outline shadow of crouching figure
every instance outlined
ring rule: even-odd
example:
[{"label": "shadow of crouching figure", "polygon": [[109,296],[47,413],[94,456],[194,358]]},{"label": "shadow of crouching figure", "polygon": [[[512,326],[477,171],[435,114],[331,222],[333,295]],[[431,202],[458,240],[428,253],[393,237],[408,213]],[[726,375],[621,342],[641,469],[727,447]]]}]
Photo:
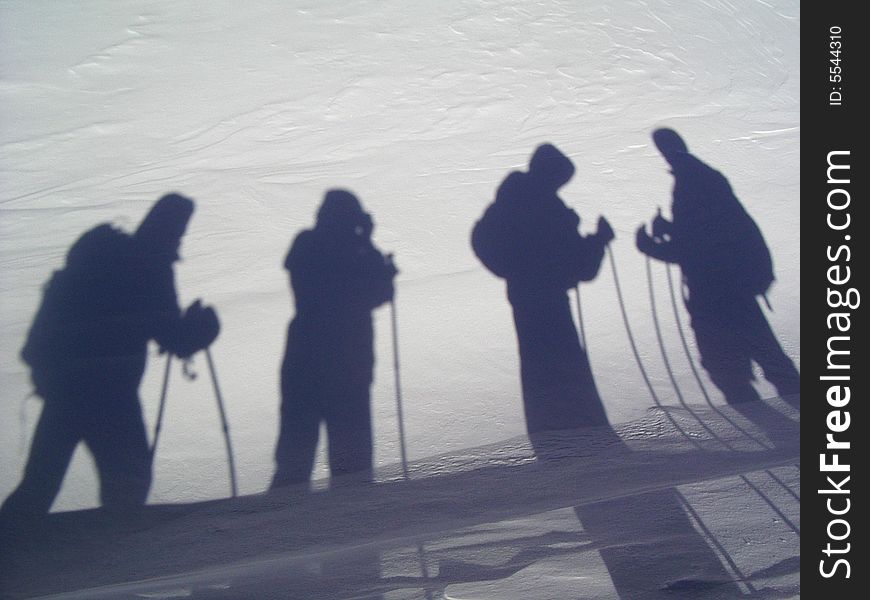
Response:
[{"label": "shadow of crouching figure", "polygon": [[374,362],[372,310],[394,298],[393,279],[397,272],[390,257],[382,255],[370,241],[374,223],[353,194],[342,190],[331,190],[326,195],[317,215],[316,227],[298,234],[285,261],[295,299],[295,316],[288,328],[286,352],[281,369],[281,428],[275,455],[276,469],[271,487],[308,482],[311,476],[321,421],[327,428],[329,463],[332,477],[355,474],[341,481],[369,480],[371,476],[373,451],[370,398]]},{"label": "shadow of crouching figure", "polygon": [[573,163],[553,145],[543,144],[534,151],[527,172],[512,172],[500,185],[495,199],[472,230],[472,246],[477,256],[489,270],[507,281],[507,293],[513,312],[520,357],[522,390],[527,429],[532,443],[540,454],[539,433],[608,423],[585,350],[581,347],[570,309],[568,291],[582,281],[592,280],[597,274],[608,242],[613,238],[612,229],[603,217],[599,219],[597,234],[582,237],[578,231],[581,218],[558,197],[558,190],[573,177]]},{"label": "shadow of crouching figure", "polygon": [[95,460],[100,479],[100,498],[104,508],[125,509],[144,504],[150,487],[152,461],[137,391],[146,367],[148,340],[155,339],[162,349],[184,358],[211,344],[220,332],[216,311],[201,306],[198,300],[183,315],[177,302],[173,265],[179,258],[180,243],[194,208],[192,200],[172,193],[156,202],[133,236],[104,223],[82,235],[69,250],[64,268],[55,272],[45,288],[44,295],[21,355],[30,368],[35,391],[44,401],[22,482],[3,504],[2,514],[47,514],[57,494],[76,445],[84,440]]},{"label": "shadow of crouching figure", "polygon": [[654,142],[671,168],[674,179],[671,222],[659,215],[652,222],[652,236],[647,234],[644,225],[638,229],[636,239],[638,249],[650,257],[680,266],[686,291],[685,304],[690,316],[703,366],[729,403],[738,404],[761,398],[753,386],[752,360],[759,364],[767,379],[787,401],[799,408],[800,376],[794,364],[781,348],[755,296],[765,294],[774,279],[771,257],[760,230],[741,204],[724,176],[691,154],[682,138],[671,129],[657,129],[653,135]]}]

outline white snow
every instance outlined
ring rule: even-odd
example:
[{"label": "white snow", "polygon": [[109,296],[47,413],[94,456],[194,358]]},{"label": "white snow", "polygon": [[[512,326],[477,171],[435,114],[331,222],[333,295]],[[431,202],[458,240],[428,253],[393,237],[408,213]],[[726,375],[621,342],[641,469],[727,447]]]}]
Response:
[{"label": "white snow", "polygon": [[[276,493],[185,506],[159,505],[138,517],[121,521],[100,513],[57,513],[44,528],[24,526],[11,537],[9,596],[63,589],[79,590],[59,598],[209,597],[312,598],[409,598],[611,598],[668,597],[731,598],[750,592],[762,597],[788,597],[798,591],[796,546],[800,525],[797,421],[781,401],[782,413],[760,403],[738,414],[729,407],[651,411],[647,418],[617,428],[619,443],[604,429],[555,434],[548,440],[552,460],[536,462],[524,437],[410,463],[410,480],[404,479],[398,466],[382,470],[381,483],[306,494],[292,488]],[[705,429],[688,440],[682,431],[700,423]]]},{"label": "white snow", "polygon": [[[58,3],[0,0],[0,390],[0,498],[17,484],[39,408],[18,353],[40,297],[40,288],[82,231],[104,220],[132,229],[159,195],[178,190],[198,202],[176,277],[184,303],[200,297],[217,307],[224,327],[213,352],[228,411],[241,494],[258,494],[268,486],[278,425],[278,367],[293,306],[282,261],[295,233],[309,226],[326,189],[343,186],[357,194],[376,221],[375,242],[396,256],[398,335],[408,454],[417,466],[438,456],[454,457],[411,473],[414,479],[461,472],[462,455],[479,468],[491,465],[481,446],[507,448],[524,433],[515,336],[503,283],[484,270],[471,251],[468,234],[507,173],[524,166],[537,144],[551,141],[574,160],[578,173],[561,195],[581,216],[585,233],[605,214],[618,234],[598,279],[581,287],[584,331],[594,372],[611,420],[629,430],[681,413],[688,437],[649,436],[706,464],[710,457],[690,453],[709,432],[688,414],[699,411],[714,419],[723,400],[702,371],[699,381],[690,367],[698,361],[684,308],[672,305],[667,269],[653,263],[654,313],[644,258],[634,249],[634,229],[670,203],[671,176],[649,137],[655,127],[676,128],[697,156],[723,172],[761,228],[772,251],[777,276],[767,317],[789,356],[800,363],[799,187],[799,2],[795,0],[677,2],[665,0],[568,1],[464,0],[410,3],[390,0],[255,2],[131,0]],[[571,508],[592,500],[580,485],[560,504],[523,510],[528,490],[517,489],[516,505],[502,515],[482,509],[471,531],[445,518],[439,528],[335,542],[339,565],[366,543],[382,576],[420,577],[417,544],[440,559],[475,563],[470,581],[446,579],[442,598],[610,598],[617,589],[593,538]],[[758,445],[738,431],[723,452],[734,454],[739,470],[684,479],[684,462],[666,462],[655,471],[660,489],[676,489],[697,514],[693,525],[743,591],[778,597],[799,596],[799,502],[796,439]],[[198,380],[188,383],[175,370],[149,501],[158,504],[204,501],[228,496],[225,449],[203,357],[198,358]],[[331,598],[423,598],[423,581],[379,589],[363,558],[350,564],[334,595],[323,547],[314,544],[275,565],[252,556],[216,558],[208,577],[182,576],[174,586],[191,596],[230,597],[246,577],[279,583],[275,571],[320,573],[305,584]],[[400,459],[389,313],[385,307],[376,314],[378,359],[373,394],[377,465],[393,474]],[[53,510],[66,511],[97,506],[96,482],[88,455],[78,453]],[[658,410],[632,353],[617,301],[614,274],[618,275],[633,334],[656,396],[670,410]],[[154,423],[163,364],[155,352],[141,393],[150,424]],[[614,459],[607,482],[614,497],[633,497],[641,491]],[[517,566],[516,572],[485,582],[480,564]],[[742,463],[738,455],[755,450],[766,457]],[[632,532],[612,522],[624,545]],[[689,355],[681,347],[680,325],[689,337]],[[659,347],[653,321],[658,318],[665,342]],[[525,548],[530,559],[508,562]],[[775,393],[760,379],[762,396]],[[186,573],[167,566],[164,576]],[[115,589],[106,597],[131,597]]]}]

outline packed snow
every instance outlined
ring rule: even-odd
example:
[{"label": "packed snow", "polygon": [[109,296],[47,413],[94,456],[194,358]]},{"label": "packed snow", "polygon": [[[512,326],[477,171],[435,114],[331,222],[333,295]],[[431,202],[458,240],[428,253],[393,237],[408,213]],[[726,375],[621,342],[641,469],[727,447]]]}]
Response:
[{"label": "packed snow", "polygon": [[[88,509],[98,506],[96,478],[87,452],[78,451],[53,509],[52,528],[20,541],[20,560],[2,592],[14,597],[65,592],[67,598],[265,597],[426,599],[730,597],[799,597],[799,415],[760,376],[755,386],[768,401],[744,414],[727,405],[700,365],[680,292],[678,268],[647,262],[634,245],[635,228],[669,206],[673,178],[649,136],[659,126],[680,132],[694,154],[724,174],[765,235],[777,275],[765,314],[788,356],[800,364],[799,181],[799,2],[791,0],[684,3],[670,0],[565,1],[457,0],[412,4],[390,0],[222,2],[90,1],[64,4],[0,0],[0,270],[0,498],[17,486],[40,407],[18,354],[46,282],[78,235],[106,220],[131,231],[161,194],[175,190],[197,201],[176,273],[182,303],[201,298],[218,309],[223,330],[212,350],[229,420],[240,498],[212,503],[229,495],[225,442],[204,355],[196,356],[192,382],[173,371],[149,503],[156,506],[138,524],[114,525]],[[397,260],[396,331],[389,306],[376,311],[376,363],[372,395],[378,482],[355,492],[328,489],[326,464],[318,463],[314,495],[266,496],[278,430],[278,372],[293,304],[282,262],[296,233],[311,226],[325,191],[334,187],[352,190],[375,219],[374,241]],[[525,440],[516,338],[503,282],[484,269],[470,248],[469,233],[509,172],[525,168],[535,147],[550,141],[573,160],[577,175],[559,194],[582,217],[581,232],[591,232],[601,214],[617,232],[598,277],[580,288],[578,321],[609,418],[626,443],[614,452],[606,432],[590,431],[555,464],[536,462]],[[165,359],[154,350],[141,394],[148,424],[154,427]],[[401,393],[409,481],[404,480],[396,392]],[[88,567],[82,549],[90,535],[103,544]]]}]

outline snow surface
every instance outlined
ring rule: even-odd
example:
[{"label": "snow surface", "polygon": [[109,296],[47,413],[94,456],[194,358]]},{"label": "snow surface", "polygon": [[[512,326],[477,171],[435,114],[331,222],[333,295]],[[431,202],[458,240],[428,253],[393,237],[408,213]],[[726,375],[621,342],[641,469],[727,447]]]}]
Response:
[{"label": "snow surface", "polygon": [[[671,176],[648,135],[663,124],[680,132],[696,155],[724,173],[765,234],[777,273],[768,319],[788,354],[800,363],[799,189],[799,3],[795,0],[677,2],[662,0],[569,1],[465,0],[411,3],[387,0],[221,2],[164,0],[58,3],[0,0],[0,390],[0,498],[16,486],[39,408],[18,353],[47,279],[81,232],[104,220],[132,229],[160,194],[179,190],[198,202],[176,277],[183,302],[203,297],[218,308],[224,329],[213,351],[228,411],[241,495],[259,494],[268,485],[278,424],[278,367],[293,307],[282,262],[293,236],[310,224],[326,189],[343,186],[357,194],[376,220],[375,242],[396,255],[398,336],[407,451],[414,465],[437,456],[478,456],[476,448],[507,444],[524,433],[515,336],[502,282],[484,270],[469,248],[469,231],[509,171],[523,168],[536,145],[551,141],[574,160],[578,173],[561,195],[581,216],[587,233],[604,213],[618,234],[598,279],[581,287],[583,327],[596,380],[612,422],[628,427],[677,412],[715,411],[724,401],[699,367],[674,272],[647,262],[634,248],[634,229],[670,203]],[[419,542],[471,576],[448,579],[443,598],[614,598],[617,579],[589,544],[602,543],[571,508],[591,499],[581,494],[531,514],[521,507],[529,490],[522,487],[505,515],[485,511],[470,533],[446,518],[434,539],[412,529],[410,541],[361,538],[379,555],[380,572],[407,576]],[[671,485],[697,513],[693,528],[718,555],[742,592],[783,598],[799,594],[797,516],[799,471],[787,462],[743,462],[745,470],[684,479],[685,462],[667,461],[657,485]],[[186,383],[175,370],[149,502],[160,504],[204,501],[228,496],[225,449],[208,377]],[[377,361],[373,394],[377,464],[389,474],[400,460],[389,311],[376,313]],[[66,511],[97,506],[96,482],[88,455],[78,453],[53,510]],[[141,391],[149,423],[155,419],[163,364],[155,354]],[[637,496],[631,475],[613,458],[612,497]],[[371,578],[359,577],[328,597],[372,597]],[[785,494],[777,514],[753,487],[763,481]],[[518,568],[488,582],[466,562]],[[697,424],[674,443],[688,453],[706,430]],[[327,568],[301,550],[290,571]],[[344,539],[337,555],[342,571],[354,544]],[[185,579],[179,586],[197,597],[209,595]],[[453,459],[438,467],[439,476],[460,471]],[[614,276],[618,276],[628,322],[622,319]],[[579,541],[548,537],[552,531],[576,533]],[[238,576],[254,577],[254,554]],[[416,597],[392,587],[385,598]],[[626,328],[640,349],[635,361]],[[510,548],[527,551],[518,563]],[[687,454],[702,467],[709,458]],[[761,379],[762,396],[774,391]],[[769,468],[785,485],[771,483]]]},{"label": "snow surface", "polygon": [[7,556],[6,592],[12,598],[66,589],[80,592],[59,594],[58,598],[475,598],[682,598],[791,597],[799,592],[797,544],[800,522],[797,416],[785,403],[757,403],[735,412],[731,407],[657,410],[644,419],[617,428],[618,438],[606,427],[554,434],[547,440],[549,460],[537,462],[524,437],[411,463],[409,480],[395,467],[382,470],[379,484],[338,488],[313,494],[290,488],[275,493],[189,505],[154,505],[141,515],[120,518],[98,511],[53,514],[48,523],[20,524],[3,538],[16,553]]}]

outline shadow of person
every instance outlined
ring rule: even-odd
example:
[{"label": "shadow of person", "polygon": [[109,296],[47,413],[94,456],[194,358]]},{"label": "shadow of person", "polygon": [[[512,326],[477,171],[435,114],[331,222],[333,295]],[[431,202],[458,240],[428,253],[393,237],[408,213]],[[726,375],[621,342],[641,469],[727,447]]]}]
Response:
[{"label": "shadow of person", "polygon": [[[513,172],[501,183],[495,199],[472,230],[472,246],[477,256],[492,273],[506,280],[519,346],[523,400],[529,437],[538,459],[550,461],[578,452],[607,453],[615,458],[630,451],[610,425],[584,348],[581,344],[571,315],[567,291],[582,281],[590,281],[598,274],[608,241],[613,239],[612,229],[602,216],[596,234],[582,237],[577,230],[581,219],[556,194],[574,175],[573,163],[550,143],[537,147],[530,161],[528,172]],[[729,594],[737,589],[704,538],[694,528],[675,489],[667,489],[574,507],[575,513],[597,546],[621,598],[634,598],[660,590],[663,595],[682,582],[696,592],[709,585]],[[596,432],[591,446],[583,432],[594,427]]]},{"label": "shadow of person", "polygon": [[373,222],[354,195],[344,190],[330,190],[318,211],[315,228],[300,233],[294,241],[284,264],[290,275],[296,313],[288,328],[286,351],[281,368],[281,427],[275,455],[276,468],[271,487],[308,482],[311,475],[321,422],[326,424],[331,476],[355,476],[343,480],[370,480],[372,467],[372,441],[370,397],[374,360],[372,310],[394,298],[393,279],[397,272],[391,258],[380,253],[371,241]]},{"label": "shadow of person", "polygon": [[506,280],[508,300],[512,306],[520,357],[523,400],[528,434],[534,446],[539,432],[606,424],[606,415],[593,379],[585,349],[580,344],[570,309],[568,291],[583,281],[590,281],[597,275],[606,245],[613,237],[612,229],[603,217],[599,219],[597,233],[583,237],[578,231],[580,217],[561,200],[557,191],[573,177],[573,163],[553,145],[543,143],[532,155],[527,172],[512,172],[501,184],[494,200],[474,227],[471,238],[473,249],[480,260],[492,273]]},{"label": "shadow of person", "polygon": [[736,197],[724,176],[691,154],[682,138],[671,129],[658,129],[653,134],[653,140],[670,167],[674,177],[672,222],[659,215],[652,222],[652,236],[648,235],[644,225],[637,230],[636,241],[638,249],[651,258],[680,265],[686,292],[684,301],[690,316],[703,367],[729,403],[736,405],[761,398],[753,385],[752,361],[760,366],[766,378],[789,403],[799,409],[800,377],[798,370],[779,344],[755,297],[765,294],[774,279],[770,253],[759,229]]},{"label": "shadow of person", "polygon": [[21,483],[2,506],[3,516],[47,514],[58,492],[75,447],[82,440],[93,455],[100,478],[100,500],[106,509],[124,510],[144,504],[150,487],[152,458],[142,416],[138,390],[146,366],[147,344],[153,338],[164,350],[184,358],[211,344],[220,332],[216,312],[196,302],[183,314],[178,305],[173,270],[194,204],[190,199],[172,193],[158,200],[132,236],[105,223],[83,234],[68,251],[64,268],[54,272],[47,286],[21,355],[30,370],[35,391],[44,402]]}]

